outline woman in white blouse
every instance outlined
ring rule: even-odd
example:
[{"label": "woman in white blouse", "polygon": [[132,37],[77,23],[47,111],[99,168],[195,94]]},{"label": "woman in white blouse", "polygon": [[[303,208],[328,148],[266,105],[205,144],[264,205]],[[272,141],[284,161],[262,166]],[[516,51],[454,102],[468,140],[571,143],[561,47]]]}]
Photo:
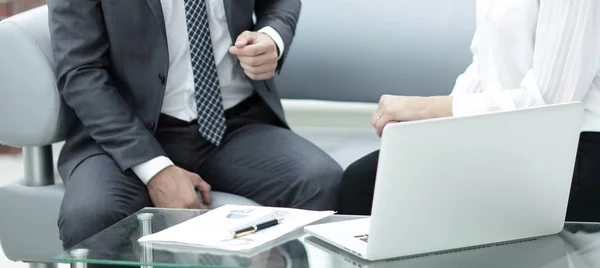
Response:
[{"label": "woman in white blouse", "polygon": [[[451,94],[447,96],[417,97],[384,95],[371,121],[379,136],[387,123],[451,116],[460,116],[573,101],[583,101],[585,112],[567,216],[567,220],[580,221],[600,221],[600,0],[476,0],[476,30],[471,47],[473,56],[472,63],[457,79]],[[378,156],[378,152],[374,152],[353,163],[345,172],[340,194],[340,214],[370,214]]]}]

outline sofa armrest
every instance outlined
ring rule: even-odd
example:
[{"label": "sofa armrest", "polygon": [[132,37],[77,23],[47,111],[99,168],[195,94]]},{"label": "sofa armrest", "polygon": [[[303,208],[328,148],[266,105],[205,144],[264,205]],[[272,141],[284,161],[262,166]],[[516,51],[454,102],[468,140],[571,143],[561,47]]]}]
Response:
[{"label": "sofa armrest", "polygon": [[288,122],[292,128],[297,127],[321,127],[344,128],[372,128],[370,123],[373,112],[376,110],[377,104],[373,103],[353,102],[330,101],[312,100],[300,100],[284,99],[282,102]]}]

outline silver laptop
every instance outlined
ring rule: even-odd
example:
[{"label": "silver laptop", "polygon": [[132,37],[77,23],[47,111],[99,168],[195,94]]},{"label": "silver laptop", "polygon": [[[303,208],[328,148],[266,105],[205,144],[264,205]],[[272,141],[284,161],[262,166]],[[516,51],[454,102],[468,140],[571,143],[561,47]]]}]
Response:
[{"label": "silver laptop", "polygon": [[371,218],[308,226],[304,228],[306,232],[363,259],[376,260],[436,252],[518,240],[559,233],[563,228],[584,107],[578,102],[461,117],[455,117],[391,124],[383,130]]},{"label": "silver laptop", "polygon": [[328,256],[328,268],[396,268],[400,267],[413,268],[430,268],[434,267],[455,268],[475,267],[498,268],[571,268],[567,255],[567,243],[558,235],[551,235],[507,244],[493,244],[483,247],[477,247],[466,250],[448,251],[438,254],[429,254],[422,256],[390,259],[382,261],[369,261],[354,256],[327,244],[313,237],[308,237],[303,240],[308,250],[314,247],[317,251],[311,252],[324,254]]}]

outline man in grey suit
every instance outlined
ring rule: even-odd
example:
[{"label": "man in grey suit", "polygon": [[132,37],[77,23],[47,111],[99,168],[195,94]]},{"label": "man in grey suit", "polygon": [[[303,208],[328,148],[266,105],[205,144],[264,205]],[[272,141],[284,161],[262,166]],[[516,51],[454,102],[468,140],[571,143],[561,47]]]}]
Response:
[{"label": "man in grey suit", "polygon": [[59,171],[67,186],[58,223],[63,246],[69,248],[123,218],[146,206],[177,208],[202,208],[210,204],[210,189],[242,195],[267,206],[281,206],[320,210],[336,208],[335,193],[343,170],[336,162],[313,144],[303,139],[288,128],[273,77],[280,70],[293,39],[301,5],[299,0],[48,0],[49,23],[59,89],[66,102],[75,112],[79,120],[70,132],[59,159]]}]

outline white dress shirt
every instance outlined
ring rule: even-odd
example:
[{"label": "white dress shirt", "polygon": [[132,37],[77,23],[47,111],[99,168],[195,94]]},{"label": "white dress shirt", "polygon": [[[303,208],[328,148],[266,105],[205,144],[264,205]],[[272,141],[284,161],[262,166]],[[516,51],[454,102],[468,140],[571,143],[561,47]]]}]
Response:
[{"label": "white dress shirt", "polygon": [[[196,119],[197,115],[194,92],[194,78],[192,69],[184,1],[180,0],[161,0],[166,30],[169,56],[169,70],[167,79],[164,99],[161,113],[189,122]],[[235,41],[231,39],[223,0],[206,0],[206,6],[212,43],[223,103],[224,109],[231,108],[249,96],[253,93],[253,87],[239,64],[236,56],[229,53],[229,49]],[[163,155],[133,167],[133,171],[146,185],[153,176],[169,165],[173,165],[172,161]],[[272,27],[266,27],[259,30],[272,38],[278,47],[280,58],[284,51],[284,43],[279,34]]]},{"label": "white dress shirt", "polygon": [[573,101],[581,101],[585,108],[582,131],[600,131],[600,0],[476,0],[476,30],[471,46],[473,61],[463,74],[458,77],[451,94],[454,98],[453,103],[453,115],[459,116],[514,109]]}]

